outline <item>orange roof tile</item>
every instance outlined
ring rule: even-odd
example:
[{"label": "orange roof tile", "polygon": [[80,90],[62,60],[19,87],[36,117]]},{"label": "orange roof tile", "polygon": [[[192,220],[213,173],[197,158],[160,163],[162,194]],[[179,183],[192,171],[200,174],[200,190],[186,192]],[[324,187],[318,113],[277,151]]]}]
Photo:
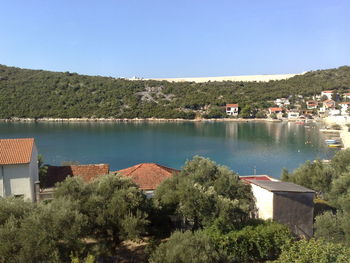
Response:
[{"label": "orange roof tile", "polygon": [[115,174],[119,174],[130,177],[134,182],[134,183],[138,185],[140,189],[145,190],[155,190],[161,182],[170,177],[175,173],[179,173],[179,170],[167,167],[154,163],[142,163],[137,165],[124,169],[114,172]]},{"label": "orange roof tile", "polygon": [[282,108],[278,107],[270,107],[269,109],[271,112],[282,111]]},{"label": "orange roof tile", "polygon": [[30,163],[34,144],[34,138],[26,138],[22,139],[0,139],[0,165],[23,164],[25,164]]},{"label": "orange roof tile", "polygon": [[226,104],[226,107],[234,107],[238,108],[239,105],[237,104]]},{"label": "orange roof tile", "polygon": [[89,164],[87,165],[82,165],[60,166],[48,166],[47,174],[43,183],[42,181],[42,186],[45,188],[53,187],[56,183],[64,181],[68,176],[78,176],[82,177],[85,182],[89,182],[99,176],[109,174],[109,164]]}]

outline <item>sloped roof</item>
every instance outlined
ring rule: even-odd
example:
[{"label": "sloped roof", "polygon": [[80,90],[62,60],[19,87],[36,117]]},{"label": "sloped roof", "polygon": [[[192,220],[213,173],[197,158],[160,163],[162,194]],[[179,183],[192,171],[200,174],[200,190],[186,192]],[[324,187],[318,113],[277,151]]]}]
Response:
[{"label": "sloped roof", "polygon": [[134,182],[134,183],[138,185],[140,189],[145,190],[155,190],[161,182],[170,177],[175,173],[179,173],[179,170],[167,167],[154,163],[142,163],[131,167],[114,172],[116,174],[118,173],[122,175],[130,177]]},{"label": "sloped roof", "polygon": [[78,176],[82,177],[85,182],[89,182],[99,176],[109,174],[109,164],[89,164],[87,165],[82,165],[60,166],[48,166],[47,174],[44,181],[41,185],[45,188],[53,187],[56,183],[64,181],[68,176]]},{"label": "sloped roof", "polygon": [[238,108],[239,105],[237,104],[226,104],[226,107],[233,107]]},{"label": "sloped roof", "polygon": [[239,176],[240,179],[245,181],[249,182],[249,180],[253,180],[270,181],[277,181],[279,180],[269,177],[271,176],[265,175],[248,175],[246,176]]},{"label": "sloped roof", "polygon": [[267,190],[273,192],[291,192],[310,193],[314,193],[315,191],[299,185],[292,183],[289,182],[273,181],[253,180],[249,180],[249,182]]},{"label": "sloped roof", "polygon": [[278,107],[270,107],[269,109],[271,112],[282,111],[282,108]]},{"label": "sloped roof", "polygon": [[24,138],[22,139],[0,139],[0,165],[23,164],[31,163],[30,162],[31,160],[34,143],[34,138]]}]

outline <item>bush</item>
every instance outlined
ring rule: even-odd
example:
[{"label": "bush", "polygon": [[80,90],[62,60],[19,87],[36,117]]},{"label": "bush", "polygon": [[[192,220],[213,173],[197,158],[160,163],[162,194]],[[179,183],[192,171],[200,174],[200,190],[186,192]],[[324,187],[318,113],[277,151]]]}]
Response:
[{"label": "bush", "polygon": [[292,262],[299,263],[303,262],[308,263],[341,263],[350,262],[350,249],[342,245],[338,244],[329,243],[323,240],[318,240],[312,239],[308,241],[302,240],[286,245],[283,250],[281,255],[277,261],[274,262],[279,263],[294,263]]},{"label": "bush", "polygon": [[239,231],[234,231],[224,234],[214,228],[211,228],[205,231],[214,241],[218,250],[223,251],[227,256],[230,262],[253,262],[271,260],[277,259],[281,252],[283,246],[290,243],[292,239],[291,231],[286,226],[273,222],[266,222],[255,226],[248,226]]},{"label": "bush", "polygon": [[225,255],[216,250],[213,241],[204,233],[200,231],[194,232],[187,231],[185,232],[177,232],[173,233],[167,242],[160,244],[158,248],[153,252],[149,260],[152,263],[208,263],[225,262]]}]

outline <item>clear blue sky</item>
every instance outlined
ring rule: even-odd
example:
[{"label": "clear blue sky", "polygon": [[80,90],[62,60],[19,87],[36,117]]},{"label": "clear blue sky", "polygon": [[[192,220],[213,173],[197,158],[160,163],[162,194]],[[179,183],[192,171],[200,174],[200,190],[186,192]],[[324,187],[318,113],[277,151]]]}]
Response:
[{"label": "clear blue sky", "polygon": [[28,68],[75,72],[83,74],[119,77],[177,77],[296,73],[305,71],[350,65],[350,1],[324,0],[248,0],[127,0],[123,1],[93,0],[3,0],[0,6],[0,64]]}]

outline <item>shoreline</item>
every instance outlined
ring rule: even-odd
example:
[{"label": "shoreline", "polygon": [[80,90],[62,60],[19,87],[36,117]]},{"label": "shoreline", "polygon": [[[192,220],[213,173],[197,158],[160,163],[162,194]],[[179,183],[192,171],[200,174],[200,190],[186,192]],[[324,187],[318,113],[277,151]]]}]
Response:
[{"label": "shoreline", "polygon": [[179,119],[181,118],[174,119],[152,118],[135,118],[131,119],[125,118],[12,118],[8,119],[0,119],[0,122],[51,122],[74,123],[94,123],[101,122],[99,123],[108,122],[114,122],[118,123],[123,122],[131,122],[129,123],[138,122],[282,122],[282,120],[271,119],[265,118],[260,119],[260,118],[249,119],[237,118],[232,118],[210,119]]}]

